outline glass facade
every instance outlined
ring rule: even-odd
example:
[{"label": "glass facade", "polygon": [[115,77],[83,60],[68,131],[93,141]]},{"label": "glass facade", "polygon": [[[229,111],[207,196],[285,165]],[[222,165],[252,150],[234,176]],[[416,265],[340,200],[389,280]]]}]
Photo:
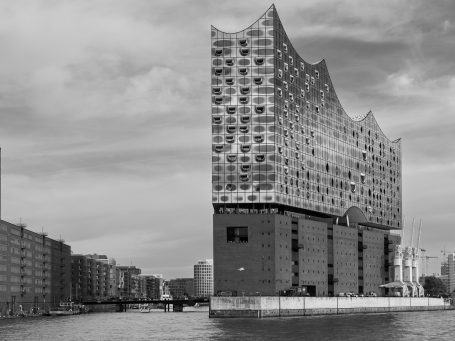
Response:
[{"label": "glass facade", "polygon": [[251,26],[237,33],[226,33],[212,27],[212,66],[212,200],[216,213],[228,208],[264,208],[285,207],[289,210],[339,217],[345,215],[348,209],[355,207],[361,211],[367,223],[388,228],[401,228],[401,148],[400,139],[392,141],[385,136],[371,112],[356,118],[349,117],[341,106],[332,83],[324,60],[314,64],[305,62],[293,47],[284,30],[276,11],[273,5]]}]

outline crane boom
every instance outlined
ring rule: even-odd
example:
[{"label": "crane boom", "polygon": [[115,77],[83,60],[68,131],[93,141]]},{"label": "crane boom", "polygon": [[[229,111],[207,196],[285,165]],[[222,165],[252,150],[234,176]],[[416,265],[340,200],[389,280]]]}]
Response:
[{"label": "crane boom", "polygon": [[417,247],[417,253],[419,250],[419,246],[420,242],[421,234],[422,221],[420,218],[419,230],[418,234]]},{"label": "crane boom", "polygon": [[413,218],[412,222],[411,233],[411,237],[410,246],[412,249],[413,240],[414,224],[415,218]]}]

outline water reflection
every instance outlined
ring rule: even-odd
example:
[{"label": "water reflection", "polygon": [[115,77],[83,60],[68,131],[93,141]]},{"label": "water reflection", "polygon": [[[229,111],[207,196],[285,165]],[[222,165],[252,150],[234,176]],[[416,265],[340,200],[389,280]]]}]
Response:
[{"label": "water reflection", "polygon": [[179,313],[155,311],[149,314],[131,312],[121,313],[98,313],[83,315],[56,317],[44,317],[20,319],[0,320],[0,340],[6,340],[164,340],[313,340],[420,340],[452,340],[455,329],[451,324],[455,316],[455,311],[447,311],[353,315],[258,319],[209,319],[207,311],[196,311]]}]

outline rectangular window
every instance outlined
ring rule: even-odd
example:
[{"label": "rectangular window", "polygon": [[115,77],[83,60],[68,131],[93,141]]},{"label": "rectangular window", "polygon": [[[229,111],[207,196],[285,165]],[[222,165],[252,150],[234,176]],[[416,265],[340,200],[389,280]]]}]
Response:
[{"label": "rectangular window", "polygon": [[248,243],[248,227],[227,227],[227,242],[230,243]]}]

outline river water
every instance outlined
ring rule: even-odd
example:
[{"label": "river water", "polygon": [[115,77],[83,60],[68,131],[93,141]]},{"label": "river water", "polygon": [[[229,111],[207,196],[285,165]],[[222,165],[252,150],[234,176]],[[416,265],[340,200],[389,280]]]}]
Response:
[{"label": "river water", "polygon": [[51,317],[40,317],[16,319],[0,319],[0,341],[13,340],[53,341],[68,340],[214,340],[370,340],[455,340],[455,310],[426,312],[370,314],[306,317],[255,319],[236,318],[230,319],[208,319],[208,311],[189,311],[177,313],[172,312],[154,311],[148,314],[129,311],[120,313],[92,313],[83,315]]}]

